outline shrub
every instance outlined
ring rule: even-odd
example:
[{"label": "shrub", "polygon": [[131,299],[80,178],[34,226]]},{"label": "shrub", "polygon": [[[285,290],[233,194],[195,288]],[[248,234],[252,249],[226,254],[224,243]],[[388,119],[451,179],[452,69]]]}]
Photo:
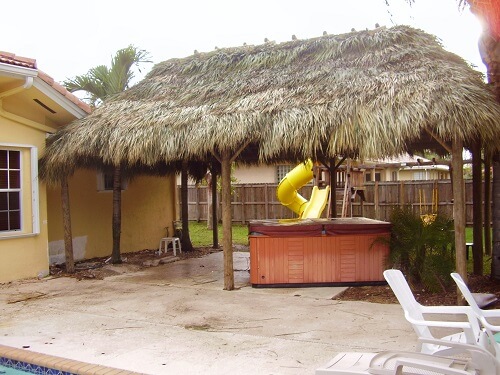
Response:
[{"label": "shrub", "polygon": [[416,284],[421,284],[430,291],[445,290],[451,279],[449,275],[454,269],[455,262],[454,243],[453,221],[443,215],[436,215],[431,218],[423,218],[413,212],[410,207],[395,209],[391,216],[392,229],[390,240],[390,249],[389,266],[400,268],[406,274],[410,281]]}]

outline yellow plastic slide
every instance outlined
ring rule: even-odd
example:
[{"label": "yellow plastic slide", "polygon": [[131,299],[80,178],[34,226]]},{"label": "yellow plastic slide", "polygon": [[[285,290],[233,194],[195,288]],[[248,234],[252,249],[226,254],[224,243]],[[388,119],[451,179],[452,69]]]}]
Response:
[{"label": "yellow plastic slide", "polygon": [[310,159],[298,165],[283,178],[277,188],[277,197],[281,204],[287,207],[297,214],[302,218],[319,218],[326,204],[328,197],[329,187],[323,189],[313,188],[311,199],[308,201],[296,191],[309,182],[313,177],[313,163]]},{"label": "yellow plastic slide", "polygon": [[301,218],[319,218],[321,215],[326,205],[329,195],[329,186],[323,189],[320,189],[316,186],[314,186],[312,192],[311,197],[304,210],[302,213]]}]

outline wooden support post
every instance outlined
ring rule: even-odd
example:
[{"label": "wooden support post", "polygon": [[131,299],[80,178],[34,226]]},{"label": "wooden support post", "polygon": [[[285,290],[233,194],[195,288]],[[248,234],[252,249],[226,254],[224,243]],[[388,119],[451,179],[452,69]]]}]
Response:
[{"label": "wooden support post", "polygon": [[492,251],[491,221],[491,198],[492,194],[491,185],[491,156],[489,152],[485,152],[484,173],[484,232],[485,254],[491,257]]},{"label": "wooden support post", "polygon": [[211,208],[212,212],[211,216],[212,220],[213,242],[213,249],[219,249],[218,234],[218,230],[217,207],[217,172],[215,168],[213,168],[212,173],[212,179],[211,202],[212,200]]},{"label": "wooden support post", "polygon": [[213,214],[212,205],[213,201],[212,196],[213,198],[212,179],[212,173],[208,171],[205,175],[205,179],[207,184],[206,187],[206,199],[207,205],[206,203],[207,219],[207,229],[209,230],[213,230],[213,225],[212,212]]},{"label": "wooden support post", "polygon": [[482,187],[483,189],[482,176],[481,145],[479,141],[475,141],[472,147],[472,154],[473,196],[473,273],[476,275],[483,275],[483,210]]},{"label": "wooden support post", "polygon": [[69,190],[67,178],[61,181],[61,197],[63,216],[64,235],[65,255],[65,260],[66,272],[71,273],[75,273],[74,259],[72,241],[72,233],[70,211]]},{"label": "wooden support post", "polygon": [[[455,138],[452,143],[452,166],[453,188],[453,200],[454,198],[453,210],[455,237],[456,263],[456,270],[467,283],[467,266],[466,257],[465,234],[465,190],[463,174],[463,159],[462,155],[463,149],[463,141]],[[458,294],[458,303],[461,304],[460,294]]]},{"label": "wooden support post", "polygon": [[492,158],[493,177],[492,180],[492,199],[493,203],[492,210],[492,254],[491,277],[496,280],[500,280],[500,153],[496,152]]},{"label": "wooden support post", "polygon": [[122,263],[121,254],[121,193],[122,189],[121,184],[122,177],[121,166],[115,166],[113,174],[113,206],[112,227],[112,231],[113,245],[111,257],[111,263],[116,264]]},{"label": "wooden support post", "polygon": [[188,195],[188,163],[185,159],[183,162],[182,160],[181,181],[181,209],[182,231],[182,235],[181,242],[183,251],[193,251],[192,243],[190,238],[189,227],[189,218]]},{"label": "wooden support post", "polygon": [[232,246],[232,223],[231,200],[231,157],[230,152],[226,151],[221,154],[221,163],[222,171],[221,175],[222,195],[222,215],[223,237],[223,247],[224,269],[224,289],[229,291],[234,289],[233,251]]}]

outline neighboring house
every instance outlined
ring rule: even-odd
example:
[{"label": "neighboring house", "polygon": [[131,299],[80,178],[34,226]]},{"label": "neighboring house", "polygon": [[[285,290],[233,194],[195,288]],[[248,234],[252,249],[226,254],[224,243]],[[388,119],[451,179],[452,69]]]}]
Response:
[{"label": "neighboring house", "polygon": [[[90,111],[90,107],[38,69],[34,59],[20,57],[10,53],[0,52],[0,283],[18,279],[45,276],[49,273],[49,264],[64,262],[63,227],[60,189],[48,187],[38,179],[38,159],[43,153],[47,135],[76,119],[84,117]],[[175,216],[175,179],[171,177],[138,176],[126,184],[122,196],[122,253],[158,247],[159,239],[167,234],[165,227],[171,227]],[[69,180],[73,243],[76,260],[110,255],[112,247],[112,193],[109,189],[109,181],[101,171],[79,170]]]},{"label": "neighboring house", "polygon": [[443,164],[439,164],[428,159],[418,156],[403,155],[396,158],[383,159],[372,161],[368,161],[359,166],[364,169],[365,177],[365,182],[376,181],[393,181],[416,180],[437,180],[450,179],[450,172],[449,165]]}]

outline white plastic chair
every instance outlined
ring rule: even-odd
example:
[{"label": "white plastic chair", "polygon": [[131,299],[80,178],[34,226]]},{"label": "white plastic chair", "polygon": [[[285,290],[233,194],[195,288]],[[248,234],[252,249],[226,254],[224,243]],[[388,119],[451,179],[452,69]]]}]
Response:
[{"label": "white plastic chair", "polygon": [[500,375],[498,362],[492,354],[480,346],[460,343],[428,339],[419,339],[420,345],[447,346],[452,347],[454,352],[462,354],[460,358],[447,357],[428,354],[399,351],[385,351],[378,353],[366,353],[346,352],[340,353],[325,366],[317,369],[314,375],[362,375],[366,374],[381,375],[427,374],[462,375]]},{"label": "white plastic chair", "polygon": [[[417,302],[404,276],[400,270],[390,269],[383,272],[384,277],[393,291],[404,311],[405,318],[412,326],[418,337],[428,341],[420,341],[417,350],[423,353],[448,355],[453,353],[454,349],[450,343],[464,343],[477,345],[480,337],[480,329],[479,324],[472,310],[469,306],[424,306]],[[432,333],[430,328],[447,328],[460,331],[443,337],[437,337]],[[440,320],[431,320],[423,314],[432,314]],[[460,315],[466,315],[468,321],[461,321],[457,320]],[[439,340],[439,345],[433,343],[435,339]],[[442,345],[448,341],[451,345]]]},{"label": "white plastic chair", "polygon": [[177,249],[178,247],[180,253],[182,253],[181,243],[179,238],[177,237],[163,237],[165,238],[161,238],[158,251],[158,255],[161,255],[163,249],[166,255],[168,249],[168,245],[171,243],[172,244],[173,254],[175,257],[177,254]]},{"label": "white plastic chair", "polygon": [[[500,310],[496,309],[488,310],[484,310],[480,308],[472,292],[468,288],[461,276],[457,273],[451,273],[451,276],[457,285],[465,299],[473,311],[475,315],[480,322],[488,337],[492,337],[494,342],[489,348],[490,350],[495,352],[496,356],[500,359],[500,348],[498,344],[500,341],[500,326],[498,325],[491,324],[488,319],[496,318],[500,318]],[[483,344],[484,345],[488,345],[489,341]]]}]

